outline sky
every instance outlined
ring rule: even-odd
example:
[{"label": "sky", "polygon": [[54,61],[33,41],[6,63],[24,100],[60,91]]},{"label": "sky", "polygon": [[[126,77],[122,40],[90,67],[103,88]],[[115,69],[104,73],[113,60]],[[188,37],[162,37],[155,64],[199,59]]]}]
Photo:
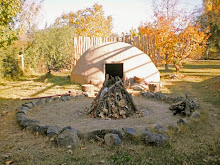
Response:
[{"label": "sky", "polygon": [[[113,17],[113,32],[119,34],[128,32],[132,28],[137,28],[142,22],[151,21],[153,16],[152,5],[152,0],[44,0],[43,5],[42,14],[39,26],[39,28],[44,28],[46,23],[48,25],[53,24],[56,18],[60,16],[64,13],[67,13],[71,11],[75,12],[82,9],[93,6],[95,2],[102,5],[106,17],[110,15]],[[180,0],[180,4],[181,8],[184,8],[188,10],[193,10],[196,6],[201,8],[202,4],[202,0]],[[160,0],[155,0],[158,1]]]}]

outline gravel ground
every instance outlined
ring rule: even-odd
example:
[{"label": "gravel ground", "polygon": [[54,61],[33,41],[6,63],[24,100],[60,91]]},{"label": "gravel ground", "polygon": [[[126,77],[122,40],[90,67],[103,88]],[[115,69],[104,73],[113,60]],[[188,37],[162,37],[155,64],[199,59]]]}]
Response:
[{"label": "gravel ground", "polygon": [[90,118],[85,114],[86,110],[90,107],[93,100],[92,98],[76,98],[72,100],[64,102],[62,101],[49,103],[41,107],[37,107],[32,110],[29,114],[29,116],[39,120],[41,124],[58,125],[62,127],[67,126],[71,126],[84,132],[91,131],[99,129],[119,129],[125,127],[131,127],[139,131],[140,131],[146,128],[153,127],[158,124],[165,126],[170,123],[178,120],[178,116],[174,116],[169,109],[169,104],[165,103],[161,101],[153,100],[146,99],[141,96],[134,96],[133,98],[135,103],[139,110],[141,110],[143,115],[136,114],[131,117],[124,119],[110,120],[94,118]]}]

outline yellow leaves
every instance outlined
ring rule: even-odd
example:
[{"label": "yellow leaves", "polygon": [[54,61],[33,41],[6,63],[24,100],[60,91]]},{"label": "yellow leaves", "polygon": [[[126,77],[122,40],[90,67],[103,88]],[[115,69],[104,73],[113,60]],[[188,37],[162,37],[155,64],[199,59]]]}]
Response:
[{"label": "yellow leaves", "polygon": [[77,35],[81,36],[94,37],[107,37],[111,35],[112,23],[112,16],[104,17],[104,12],[102,6],[97,4],[94,4],[92,7],[84,9],[85,10],[79,10],[75,13],[71,12],[67,14],[63,14],[61,17],[60,25],[68,25],[74,27],[76,30]]}]

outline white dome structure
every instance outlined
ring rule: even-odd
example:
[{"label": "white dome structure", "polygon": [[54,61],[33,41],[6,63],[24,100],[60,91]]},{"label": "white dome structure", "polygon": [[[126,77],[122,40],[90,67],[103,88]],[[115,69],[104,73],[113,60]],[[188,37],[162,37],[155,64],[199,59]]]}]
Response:
[{"label": "white dome structure", "polygon": [[123,79],[125,86],[132,78],[137,77],[142,79],[148,83],[160,83],[160,74],[158,70],[147,54],[146,54],[137,48],[129,44],[121,42],[107,42],[89,49],[82,55],[74,67],[71,74],[71,82],[75,83],[84,84],[95,82],[100,84],[104,82],[106,74],[108,74],[111,76],[118,76]]}]

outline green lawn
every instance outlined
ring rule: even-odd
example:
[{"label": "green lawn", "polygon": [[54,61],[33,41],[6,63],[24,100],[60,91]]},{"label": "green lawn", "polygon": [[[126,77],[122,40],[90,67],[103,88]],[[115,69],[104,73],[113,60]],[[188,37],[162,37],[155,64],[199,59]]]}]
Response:
[{"label": "green lawn", "polygon": [[163,85],[161,89],[163,92],[173,96],[179,96],[188,93],[195,100],[199,103],[201,111],[203,115],[202,120],[198,123],[193,123],[181,129],[181,131],[171,137],[170,144],[162,147],[147,146],[137,143],[124,142],[121,147],[111,149],[104,147],[98,146],[96,142],[87,142],[80,147],[71,152],[66,149],[58,148],[54,147],[46,137],[36,137],[31,133],[27,131],[22,131],[15,122],[15,115],[14,111],[22,102],[19,98],[29,97],[33,97],[56,94],[62,94],[74,88],[80,89],[80,85],[70,84],[67,75],[57,74],[48,78],[36,76],[30,77],[26,77],[19,81],[14,82],[2,81],[0,85],[0,139],[0,164],[4,164],[8,161],[13,161],[15,165],[22,164],[27,165],[31,164],[38,165],[43,164],[47,165],[52,164],[62,165],[77,164],[142,164],[185,164],[220,164],[220,74],[220,61],[216,60],[208,61],[192,61],[186,62],[179,75],[180,79],[171,79],[169,75],[175,74],[175,70],[172,66],[167,73],[162,67],[159,69],[161,73],[161,81]]}]

